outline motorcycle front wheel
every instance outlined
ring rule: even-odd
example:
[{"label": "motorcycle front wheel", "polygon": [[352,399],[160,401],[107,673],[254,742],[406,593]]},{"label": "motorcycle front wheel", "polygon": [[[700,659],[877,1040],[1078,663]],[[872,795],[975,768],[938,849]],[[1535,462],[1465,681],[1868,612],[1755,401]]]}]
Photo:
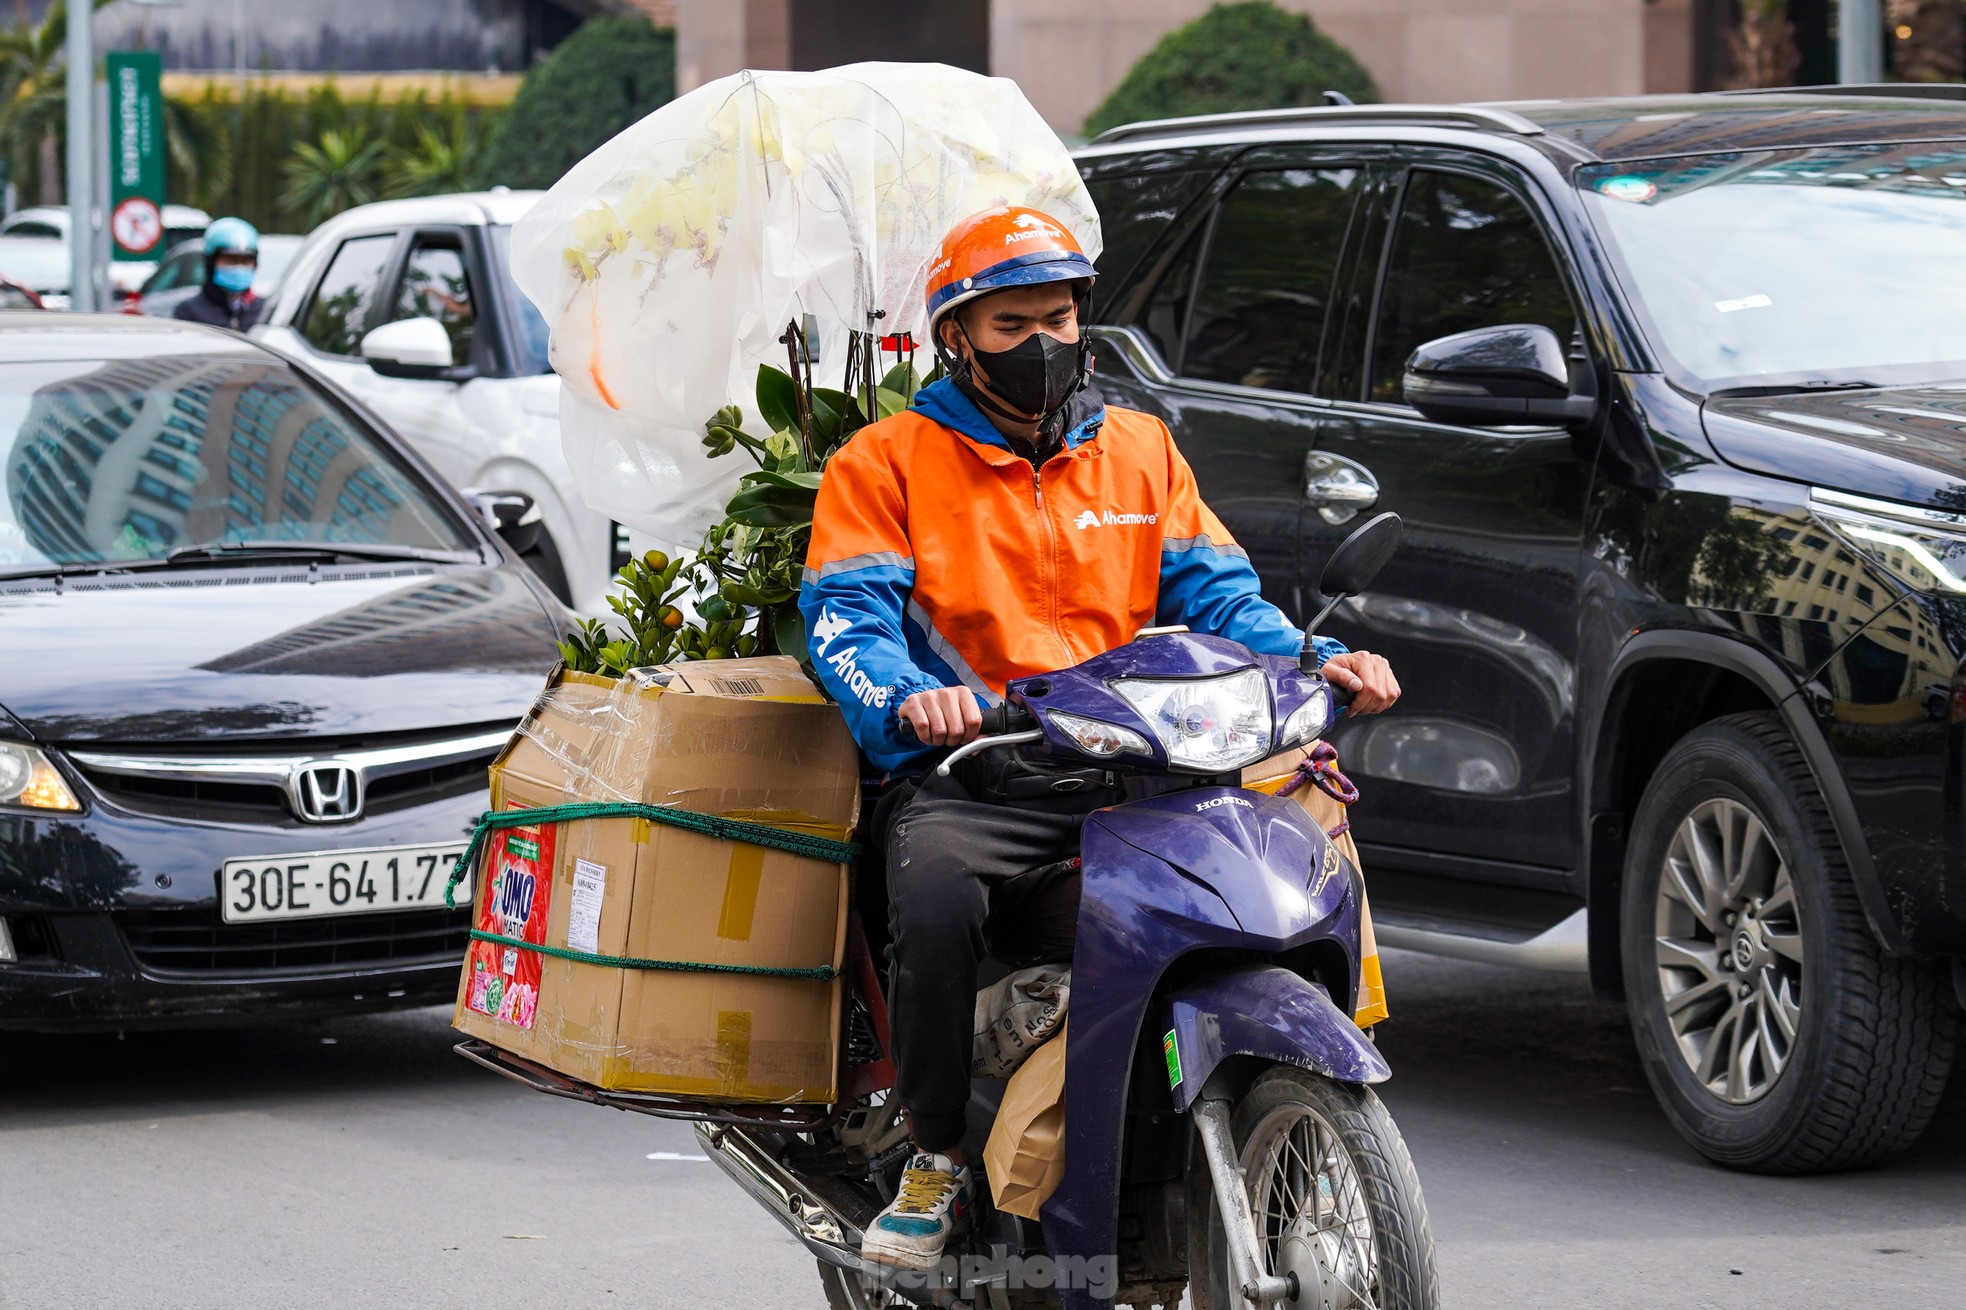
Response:
[{"label": "motorcycle front wheel", "polygon": [[[1382,1102],[1369,1087],[1338,1083],[1295,1067],[1276,1066],[1261,1076],[1237,1102],[1232,1113],[1233,1136],[1250,1197],[1263,1271],[1293,1280],[1294,1295],[1279,1303],[1280,1310],[1436,1310],[1440,1303],[1433,1237],[1417,1174],[1400,1133]],[[1198,1165],[1190,1206],[1191,1297],[1196,1310],[1233,1310],[1246,1305],[1236,1287],[1233,1263],[1204,1166]]]}]

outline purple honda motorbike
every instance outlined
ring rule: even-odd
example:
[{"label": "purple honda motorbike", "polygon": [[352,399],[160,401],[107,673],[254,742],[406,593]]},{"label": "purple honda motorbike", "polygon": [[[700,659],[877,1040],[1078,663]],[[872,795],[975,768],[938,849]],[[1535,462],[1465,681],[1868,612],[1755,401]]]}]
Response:
[{"label": "purple honda motorbike", "polygon": [[[834,1310],[907,1304],[1081,1310],[1178,1304],[1186,1291],[1195,1310],[1431,1310],[1439,1303],[1433,1241],[1416,1173],[1396,1125],[1370,1086],[1389,1077],[1387,1062],[1353,1020],[1360,960],[1360,876],[1298,804],[1241,788],[1243,767],[1319,738],[1344,710],[1309,650],[1296,662],[1182,630],[1157,630],[1071,669],[1013,682],[979,738],[947,759],[1004,746],[1058,769],[1100,768],[1135,778],[1134,800],[1092,813],[1083,830],[1081,903],[1071,973],[1066,1068],[1064,1179],[1033,1223],[994,1210],[980,1176],[976,1209],[933,1274],[902,1273],[859,1260],[860,1230],[889,1199],[910,1148],[886,1059],[885,997],[858,925],[844,1100],[821,1123],[699,1123],[705,1151],[815,1254]],[[1383,513],[1334,551],[1319,585],[1332,602],[1362,592],[1398,543],[1399,519]],[[977,1084],[971,1134],[980,1142],[1002,1084]]]}]

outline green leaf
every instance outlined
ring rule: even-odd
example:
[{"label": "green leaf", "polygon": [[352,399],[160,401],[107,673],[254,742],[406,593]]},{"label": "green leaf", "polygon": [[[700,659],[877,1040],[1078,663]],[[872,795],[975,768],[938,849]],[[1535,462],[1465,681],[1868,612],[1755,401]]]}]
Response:
[{"label": "green leaf", "polygon": [[774,607],[769,614],[773,641],[778,653],[791,656],[803,665],[809,663],[810,657],[803,617],[796,606],[788,604]]},{"label": "green leaf", "polygon": [[796,471],[784,472],[762,470],[747,474],[740,480],[740,486],[767,486],[816,492],[820,485],[822,474],[818,472]]},{"label": "green leaf", "polygon": [[799,488],[767,485],[753,485],[742,488],[727,504],[726,516],[748,526],[764,528],[797,527],[809,525],[813,516],[816,493]]},{"label": "green leaf", "polygon": [[827,442],[835,441],[840,437],[842,419],[849,409],[852,402],[844,392],[831,388],[813,387],[810,397],[814,414],[815,436]]},{"label": "green leaf", "polygon": [[795,383],[788,373],[769,365],[761,365],[758,373],[756,397],[760,412],[767,425],[776,431],[797,430],[799,425]]},{"label": "green leaf", "polygon": [[892,367],[882,379],[879,385],[883,389],[896,393],[904,398],[904,403],[911,400],[922,384],[921,376],[911,360],[905,360]]}]

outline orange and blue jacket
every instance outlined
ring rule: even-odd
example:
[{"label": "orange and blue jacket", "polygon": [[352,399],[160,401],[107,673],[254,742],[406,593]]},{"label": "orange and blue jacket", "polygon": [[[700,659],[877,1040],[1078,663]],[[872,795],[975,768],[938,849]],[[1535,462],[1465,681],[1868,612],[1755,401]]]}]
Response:
[{"label": "orange and blue jacket", "polygon": [[[1304,635],[1260,591],[1251,562],[1200,497],[1192,472],[1163,423],[1147,414],[1098,404],[1095,392],[1082,393],[1060,451],[1038,468],[1014,450],[987,418],[954,384],[944,379],[920,390],[911,409],[861,429],[829,462],[820,488],[800,600],[813,666],[875,767],[901,773],[920,766],[932,750],[898,734],[898,707],[909,695],[937,687],[967,686],[985,708],[1000,703],[1008,680],[1064,669],[1125,643],[1146,626],[1181,624],[1274,655],[1297,655]],[[1320,661],[1345,650],[1339,642],[1317,639]]]}]

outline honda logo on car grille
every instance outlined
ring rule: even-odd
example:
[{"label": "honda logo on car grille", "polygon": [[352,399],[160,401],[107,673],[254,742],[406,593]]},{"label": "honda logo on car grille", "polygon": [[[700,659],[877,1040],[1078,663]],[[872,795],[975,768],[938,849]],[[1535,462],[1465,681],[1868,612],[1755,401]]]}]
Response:
[{"label": "honda logo on car grille", "polygon": [[323,763],[305,765],[296,772],[292,797],[297,815],[304,821],[320,823],[349,821],[359,817],[362,809],[362,778],[356,769],[345,764]]}]

